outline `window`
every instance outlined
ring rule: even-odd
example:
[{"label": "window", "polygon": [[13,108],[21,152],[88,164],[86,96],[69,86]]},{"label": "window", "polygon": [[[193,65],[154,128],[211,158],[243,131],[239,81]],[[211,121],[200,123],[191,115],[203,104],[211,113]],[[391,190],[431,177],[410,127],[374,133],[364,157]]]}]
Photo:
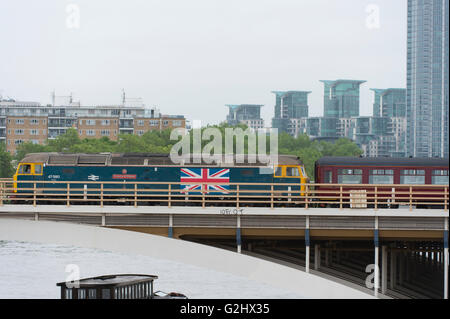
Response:
[{"label": "window", "polygon": [[338,172],[338,183],[347,184],[361,184],[362,182],[362,170],[358,169],[339,169]]},{"label": "window", "polygon": [[86,130],[86,135],[91,136],[95,136],[95,131],[93,130]]},{"label": "window", "polygon": [[394,184],[394,171],[392,170],[370,170],[369,179],[369,183],[372,184]]},{"label": "window", "polygon": [[425,171],[423,170],[403,170],[401,171],[400,182],[402,184],[425,184]]},{"label": "window", "polygon": [[275,174],[273,174],[277,177],[282,177],[282,167],[280,166],[278,166],[275,171]]},{"label": "window", "polygon": [[15,124],[21,125],[24,124],[24,119],[16,119],[15,122]]},{"label": "window", "polygon": [[86,290],[84,289],[77,289],[78,293],[78,299],[86,299]]},{"label": "window", "polygon": [[173,126],[176,127],[178,127],[182,125],[182,121],[178,120],[174,120],[173,122]]},{"label": "window", "polygon": [[332,171],[330,170],[326,170],[324,174],[324,183],[332,183]]},{"label": "window", "polygon": [[138,120],[138,126],[144,126],[144,121],[142,120]]},{"label": "window", "polygon": [[166,127],[169,123],[169,121],[165,120],[163,122],[164,127],[165,125]]},{"label": "window", "polygon": [[96,121],[94,120],[84,120],[86,121],[86,125],[93,126],[97,125],[96,124]]},{"label": "window", "polygon": [[31,119],[30,122],[31,125],[38,125],[39,124],[39,120],[37,119]]},{"label": "window", "polygon": [[71,288],[67,288],[66,287],[65,292],[66,299],[73,299],[72,296],[72,290]]},{"label": "window", "polygon": [[307,176],[304,166],[299,167],[301,168],[301,172],[303,177],[307,177]]},{"label": "window", "polygon": [[31,129],[30,131],[30,135],[38,135],[39,133],[38,134],[39,131],[35,129]]},{"label": "window", "polygon": [[88,299],[96,299],[96,289],[91,288],[89,289],[88,290]]},{"label": "window", "polygon": [[159,124],[159,120],[151,120],[149,121],[150,125],[151,126],[158,126]]},{"label": "window", "polygon": [[102,289],[102,299],[111,299],[110,292],[110,290],[108,289]]},{"label": "window", "polygon": [[36,164],[35,167],[35,174],[42,174],[42,165],[38,164]]},{"label": "window", "polygon": [[448,170],[433,170],[432,175],[432,184],[437,185],[449,185],[449,179]]},{"label": "window", "polygon": [[289,177],[298,177],[300,176],[298,167],[286,167],[286,176]]},{"label": "window", "polygon": [[22,164],[19,169],[19,174],[31,174],[31,165],[29,164]]},{"label": "window", "polygon": [[102,130],[101,133],[102,136],[110,136],[110,131],[108,130]]},{"label": "window", "polygon": [[24,130],[22,129],[16,129],[15,132],[16,135],[24,135]]},{"label": "window", "polygon": [[110,124],[110,120],[102,120],[101,123],[103,126],[109,126]]}]

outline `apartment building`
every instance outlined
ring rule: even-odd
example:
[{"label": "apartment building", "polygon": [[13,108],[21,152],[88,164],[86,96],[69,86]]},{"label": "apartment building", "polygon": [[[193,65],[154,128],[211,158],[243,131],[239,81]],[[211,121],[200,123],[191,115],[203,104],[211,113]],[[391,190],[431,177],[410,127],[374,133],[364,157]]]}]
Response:
[{"label": "apartment building", "polygon": [[160,113],[158,109],[134,106],[117,105],[113,106],[82,106],[78,103],[70,103],[66,105],[49,105],[43,106],[36,102],[23,102],[10,99],[6,100],[0,98],[0,141],[6,144],[7,151],[14,154],[18,145],[28,141],[37,144],[43,144],[49,139],[53,139],[64,133],[70,128],[75,128],[81,138],[99,138],[106,137],[112,140],[118,140],[120,134],[133,134],[142,135],[151,130],[160,130],[186,127],[186,118],[181,115],[165,115]]},{"label": "apartment building", "polygon": [[48,129],[47,122],[47,118],[42,116],[36,117],[12,116],[6,118],[6,148],[8,152],[15,151],[16,147],[25,141],[31,142],[35,144],[43,144],[47,139]]}]

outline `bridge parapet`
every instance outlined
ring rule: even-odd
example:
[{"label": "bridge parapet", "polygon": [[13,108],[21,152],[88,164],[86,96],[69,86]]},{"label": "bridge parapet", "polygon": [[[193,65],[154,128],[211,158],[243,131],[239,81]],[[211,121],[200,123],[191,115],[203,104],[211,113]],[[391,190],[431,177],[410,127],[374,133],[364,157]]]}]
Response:
[{"label": "bridge parapet", "polygon": [[55,204],[70,206],[76,204],[86,204],[97,205],[101,207],[116,203],[131,205],[135,207],[149,205],[186,206],[196,205],[205,208],[209,206],[232,206],[238,209],[242,207],[254,206],[275,208],[286,207],[307,209],[313,207],[336,207],[340,209],[349,208],[359,209],[366,208],[371,208],[376,210],[386,208],[408,207],[410,211],[422,207],[448,209],[449,193],[449,185],[436,185],[336,184],[289,184],[231,183],[221,183],[227,188],[222,190],[212,190],[207,186],[215,184],[211,182],[200,182],[195,186],[200,186],[201,190],[189,190],[188,183],[174,182],[109,182],[91,181],[87,182],[71,181],[24,181],[0,180],[0,206],[11,201],[36,205],[48,202]]}]

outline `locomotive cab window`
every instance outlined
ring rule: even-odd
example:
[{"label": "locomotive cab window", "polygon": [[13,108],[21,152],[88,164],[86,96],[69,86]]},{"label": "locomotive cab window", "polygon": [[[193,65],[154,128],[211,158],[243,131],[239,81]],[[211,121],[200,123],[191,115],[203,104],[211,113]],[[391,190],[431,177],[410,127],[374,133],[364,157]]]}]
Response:
[{"label": "locomotive cab window", "polygon": [[25,174],[23,175],[30,174],[31,174],[31,164],[22,164],[19,166],[19,170],[18,173],[21,174]]},{"label": "locomotive cab window", "polygon": [[301,173],[303,177],[307,177],[307,175],[304,167],[303,166],[299,167],[301,168]]},{"label": "locomotive cab window", "polygon": [[42,173],[42,165],[40,164],[35,164],[34,167],[34,174],[39,175],[43,174]]},{"label": "locomotive cab window", "polygon": [[298,167],[286,167],[286,177],[300,177],[300,175]]},{"label": "locomotive cab window", "polygon": [[277,167],[276,167],[274,175],[276,177],[282,177],[283,175],[283,167],[279,166]]}]

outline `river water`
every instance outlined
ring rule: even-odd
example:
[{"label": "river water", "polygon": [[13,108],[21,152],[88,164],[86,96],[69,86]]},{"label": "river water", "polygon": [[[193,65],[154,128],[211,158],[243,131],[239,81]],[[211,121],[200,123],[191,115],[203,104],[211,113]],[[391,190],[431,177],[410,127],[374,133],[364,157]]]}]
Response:
[{"label": "river water", "polygon": [[252,299],[261,298],[273,299],[282,298],[304,298],[299,295],[284,291],[278,288],[237,276],[190,265],[138,255],[131,255],[95,249],[27,242],[7,241],[0,241],[0,298],[27,298],[51,299],[60,298],[60,290],[55,283],[66,281],[69,275],[74,274],[74,270],[78,269],[81,278],[91,277],[101,275],[128,273],[157,275],[159,277],[155,282],[155,291],[160,290],[167,292],[176,291],[184,294],[191,298],[217,298],[221,299],[244,298]]}]

